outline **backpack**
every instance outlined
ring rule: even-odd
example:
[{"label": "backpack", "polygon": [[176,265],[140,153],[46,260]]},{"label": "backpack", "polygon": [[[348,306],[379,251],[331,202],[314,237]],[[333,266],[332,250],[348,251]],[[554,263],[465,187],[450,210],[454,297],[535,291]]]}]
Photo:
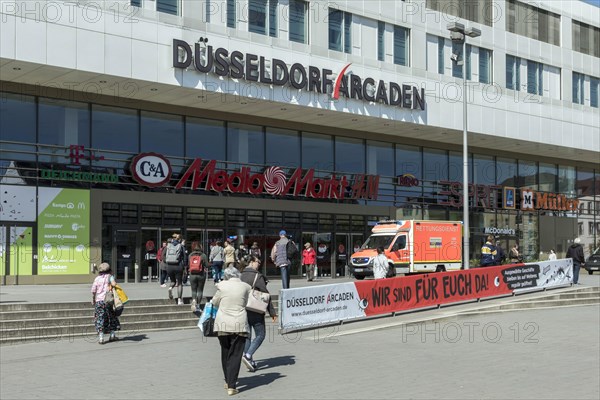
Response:
[{"label": "backpack", "polygon": [[201,253],[192,253],[192,254],[189,258],[189,270],[190,274],[200,274],[206,271],[206,267],[202,261]]},{"label": "backpack", "polygon": [[299,253],[298,249],[296,245],[293,241],[289,240],[286,245],[286,256],[289,260],[293,260],[297,258],[299,254]]},{"label": "backpack", "polygon": [[155,244],[153,240],[148,240],[145,245],[146,252],[153,252],[155,249]]},{"label": "backpack", "polygon": [[183,252],[183,246],[179,243],[176,245],[169,243],[166,248],[166,255],[163,255],[163,260],[168,264],[175,265],[179,263],[182,258]]}]

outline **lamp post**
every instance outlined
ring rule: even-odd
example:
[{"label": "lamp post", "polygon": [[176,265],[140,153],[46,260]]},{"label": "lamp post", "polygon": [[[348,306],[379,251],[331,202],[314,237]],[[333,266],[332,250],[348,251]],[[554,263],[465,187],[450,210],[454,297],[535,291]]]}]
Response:
[{"label": "lamp post", "polygon": [[461,50],[462,54],[452,54],[451,59],[457,66],[462,66],[463,88],[463,221],[464,225],[463,246],[463,254],[464,270],[469,269],[470,257],[469,245],[470,237],[469,214],[469,203],[468,154],[467,127],[467,86],[465,61],[466,51],[466,35],[473,38],[481,35],[481,30],[474,28],[465,29],[465,25],[455,22],[447,25],[447,28],[450,32],[450,37],[453,43],[457,43],[461,44]]}]

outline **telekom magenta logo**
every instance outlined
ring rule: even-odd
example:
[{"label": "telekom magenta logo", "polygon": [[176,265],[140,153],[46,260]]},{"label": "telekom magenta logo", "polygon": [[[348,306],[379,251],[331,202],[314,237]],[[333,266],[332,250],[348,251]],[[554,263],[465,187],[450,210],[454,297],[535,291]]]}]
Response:
[{"label": "telekom magenta logo", "polygon": [[350,66],[353,63],[349,63],[344,67],[338,75],[335,81],[334,89],[333,91],[332,98],[336,100],[339,99],[340,90],[340,86],[342,82],[344,76],[347,70]]}]

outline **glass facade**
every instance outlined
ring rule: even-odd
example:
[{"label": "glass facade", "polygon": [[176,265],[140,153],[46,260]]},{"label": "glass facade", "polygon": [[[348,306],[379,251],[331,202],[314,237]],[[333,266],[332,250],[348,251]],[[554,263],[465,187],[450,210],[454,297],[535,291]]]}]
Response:
[{"label": "glass facade", "polygon": [[[223,168],[237,171],[241,165],[250,165],[253,171],[261,171],[267,166],[313,168],[317,177],[346,176],[351,180],[359,174],[379,175],[377,198],[352,203],[395,208],[397,218],[461,220],[461,207],[447,204],[458,196],[448,193],[448,181],[460,193],[462,185],[462,153],[433,147],[423,148],[419,146],[232,122],[38,97],[1,93],[0,146],[0,164],[3,175],[11,162],[25,176],[33,177],[31,183],[43,186],[160,191],[165,189],[141,188],[132,181],[129,169],[132,157],[141,152],[155,152],[170,157],[176,177],[181,174],[185,165],[195,158],[216,159]],[[476,185],[477,196],[482,197],[496,186],[558,194],[579,200],[578,210],[572,211],[535,209],[527,210],[502,208],[502,194],[495,194],[498,206],[489,206],[479,198],[471,198],[474,258],[479,247],[478,238],[487,223],[514,228],[516,233],[510,240],[524,243],[531,259],[549,246],[566,249],[567,236],[580,235],[588,247],[599,241],[597,225],[600,221],[600,171],[527,159],[516,159],[476,153],[470,156],[470,182]],[[103,208],[103,222],[115,228],[123,224],[144,227],[224,229],[240,232],[245,229],[267,247],[272,239],[269,235],[284,224],[302,235],[306,234],[331,247],[335,241],[330,235],[338,230],[338,216],[334,214],[319,214],[318,207],[311,213],[251,210],[233,212],[199,205],[192,207],[124,204]],[[75,168],[70,152],[73,145],[92,150],[99,158],[87,157],[81,160],[86,167],[117,175],[119,180],[109,185],[96,182],[70,182],[46,179],[36,174],[50,163]],[[341,216],[339,226],[361,235],[366,233]],[[106,234],[118,240],[130,241],[129,234],[112,232]],[[350,202],[345,199],[301,199],[313,202]],[[556,234],[556,238],[547,236],[541,226]],[[212,194],[198,190],[194,194]]]},{"label": "glass facade", "polygon": [[289,0],[289,41],[308,44],[308,18],[307,20],[308,5],[306,1],[298,0]]}]

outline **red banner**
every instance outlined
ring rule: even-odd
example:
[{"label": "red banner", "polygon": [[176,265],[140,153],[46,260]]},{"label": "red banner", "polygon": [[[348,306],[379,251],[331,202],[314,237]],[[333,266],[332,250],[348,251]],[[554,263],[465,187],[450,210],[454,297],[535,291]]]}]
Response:
[{"label": "red banner", "polygon": [[399,277],[390,279],[366,280],[355,283],[360,299],[366,299],[365,312],[367,316],[382,314],[411,309],[428,307],[474,299],[509,294],[513,292],[506,283],[502,273],[506,266],[500,266],[475,269]]}]

